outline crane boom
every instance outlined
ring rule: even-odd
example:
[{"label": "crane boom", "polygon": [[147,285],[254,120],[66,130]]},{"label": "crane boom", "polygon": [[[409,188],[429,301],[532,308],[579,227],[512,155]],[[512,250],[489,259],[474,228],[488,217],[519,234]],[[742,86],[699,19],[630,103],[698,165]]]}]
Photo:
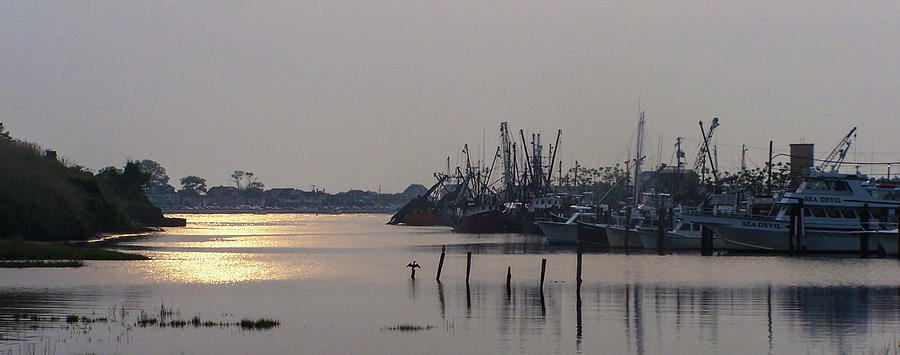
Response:
[{"label": "crane boom", "polygon": [[825,169],[830,167],[829,172],[837,172],[842,164],[849,149],[852,144],[852,139],[855,138],[855,133],[858,127],[853,127],[850,131],[833,149],[817,168],[818,171],[825,172]]},{"label": "crane boom", "polygon": [[714,133],[716,129],[719,125],[717,117],[714,117],[710,126],[708,132],[704,132],[703,128],[702,121],[700,122],[701,132],[703,136],[703,140],[700,144],[700,146],[695,162],[693,170],[699,175],[704,176],[705,174],[704,168],[708,153],[708,142],[710,142],[713,137]]}]

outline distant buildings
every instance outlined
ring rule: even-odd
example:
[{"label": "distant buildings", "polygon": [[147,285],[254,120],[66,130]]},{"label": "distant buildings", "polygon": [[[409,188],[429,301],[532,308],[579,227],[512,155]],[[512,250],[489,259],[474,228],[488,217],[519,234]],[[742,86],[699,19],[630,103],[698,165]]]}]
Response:
[{"label": "distant buildings", "polygon": [[403,193],[389,194],[381,194],[372,191],[354,190],[332,194],[321,191],[305,191],[293,188],[272,188],[256,194],[249,194],[247,190],[241,190],[232,186],[215,186],[210,188],[205,195],[193,195],[183,192],[176,192],[173,187],[153,187],[146,192],[151,202],[165,211],[194,210],[230,210],[253,209],[296,211],[324,211],[339,210],[344,211],[363,210],[392,211],[402,207],[405,203],[427,191],[424,186],[415,184],[408,187]]}]

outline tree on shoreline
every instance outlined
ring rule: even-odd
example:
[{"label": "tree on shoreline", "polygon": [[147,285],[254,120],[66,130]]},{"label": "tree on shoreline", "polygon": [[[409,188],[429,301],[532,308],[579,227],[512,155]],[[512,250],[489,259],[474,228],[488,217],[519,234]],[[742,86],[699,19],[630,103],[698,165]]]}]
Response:
[{"label": "tree on shoreline", "polygon": [[235,183],[236,188],[240,190],[242,188],[241,183],[246,173],[247,172],[245,172],[241,170],[235,170],[230,176],[232,181]]},{"label": "tree on shoreline", "polygon": [[206,179],[196,176],[186,176],[179,180],[183,188],[177,193],[184,195],[192,197],[196,197],[207,192]]},{"label": "tree on shoreline", "polygon": [[265,185],[257,179],[252,171],[235,170],[230,176],[235,185],[238,190],[241,190],[246,198],[260,198],[264,196],[264,189]]},{"label": "tree on shoreline", "polygon": [[12,141],[12,138],[9,133],[5,128],[4,124],[0,121],[0,141],[3,141],[8,142]]},{"label": "tree on shoreline", "polygon": [[145,172],[150,174],[150,187],[158,186],[163,187],[168,185],[170,177],[167,174],[166,169],[157,162],[149,159],[144,159],[139,162],[141,171]]}]

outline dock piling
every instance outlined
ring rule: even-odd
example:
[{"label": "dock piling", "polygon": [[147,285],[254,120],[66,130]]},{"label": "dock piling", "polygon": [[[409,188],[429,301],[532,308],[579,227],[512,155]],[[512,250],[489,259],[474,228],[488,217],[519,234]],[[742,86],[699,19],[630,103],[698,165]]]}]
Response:
[{"label": "dock piling", "polygon": [[543,293],[543,288],[545,277],[545,275],[547,260],[546,258],[543,258],[542,261],[541,271],[540,284],[541,293]]},{"label": "dock piling", "polygon": [[796,235],[797,219],[798,209],[796,205],[792,204],[789,208],[790,216],[789,214],[788,247],[788,251],[790,255],[795,255],[795,243]]},{"label": "dock piling", "polygon": [[511,266],[508,266],[508,269],[506,279],[506,283],[507,295],[511,294]]},{"label": "dock piling", "polygon": [[467,252],[467,258],[466,277],[466,284],[468,287],[469,283],[471,267],[472,253],[472,252]]},{"label": "dock piling", "polygon": [[859,216],[860,224],[863,231],[860,235],[860,258],[868,258],[869,251],[868,249],[869,235],[867,232],[869,229],[869,205],[865,202],[860,210]]},{"label": "dock piling", "polygon": [[436,281],[440,283],[440,278],[445,257],[445,246],[442,246],[442,251],[441,253],[439,262],[436,275]]},{"label": "dock piling", "polygon": [[658,209],[657,234],[657,245],[656,250],[658,255],[663,255],[663,245],[665,232],[666,220],[666,209]]},{"label": "dock piling", "polygon": [[625,233],[624,248],[625,253],[628,254],[629,248],[629,233],[631,225],[631,210],[630,208],[626,208],[626,222],[624,226]]},{"label": "dock piling", "polygon": [[582,283],[582,257],[583,249],[580,243],[577,250],[577,256],[576,279],[576,290],[578,294],[580,300],[580,290]]},{"label": "dock piling", "polygon": [[708,227],[704,225],[701,225],[701,256],[713,256],[713,241],[712,230]]},{"label": "dock piling", "polygon": [[805,221],[804,212],[805,208],[803,200],[799,200],[798,205],[797,221],[797,225],[795,231],[796,236],[795,241],[795,251],[797,254],[801,254],[805,253],[805,240],[806,242],[805,233]]}]

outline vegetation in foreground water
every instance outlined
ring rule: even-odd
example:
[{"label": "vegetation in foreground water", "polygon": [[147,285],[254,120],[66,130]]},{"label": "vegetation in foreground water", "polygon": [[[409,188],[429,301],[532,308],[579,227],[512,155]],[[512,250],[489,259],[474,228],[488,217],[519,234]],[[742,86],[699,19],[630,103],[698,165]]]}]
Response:
[{"label": "vegetation in foreground water", "polygon": [[431,325],[427,325],[423,326],[415,324],[409,323],[405,323],[403,324],[399,324],[395,326],[384,326],[383,330],[395,331],[406,332],[410,332],[428,330],[436,328],[436,326]]},{"label": "vegetation in foreground water", "polygon": [[[60,260],[72,262],[77,262],[81,260],[148,260],[149,258],[143,255],[126,253],[93,247],[73,246],[61,244],[6,240],[0,240],[0,260],[22,260],[37,261]],[[0,265],[9,264],[18,264],[22,262],[8,262]],[[53,266],[52,265],[34,265],[37,266]],[[14,265],[9,267],[23,267]]]},{"label": "vegetation in foreground water", "polygon": [[[127,322],[122,319],[117,319],[115,310],[107,317],[95,317],[76,314],[68,314],[63,317],[59,317],[55,315],[42,316],[37,314],[15,313],[13,322],[64,322],[71,325],[83,325],[93,323],[116,323],[124,325],[130,328],[134,326],[142,328],[154,327],[163,328],[184,328],[190,326],[194,328],[217,328],[239,327],[245,330],[267,330],[280,326],[280,321],[268,318],[250,319],[243,319],[238,322],[225,320],[215,321],[201,319],[199,315],[195,316],[190,320],[186,320],[179,318],[174,318],[171,310],[161,307],[159,317],[142,311],[134,323]],[[123,309],[120,317],[126,317],[127,312]]]},{"label": "vegetation in foreground water", "polygon": [[84,262],[80,260],[0,260],[0,268],[52,268],[75,267],[80,267],[84,265]]}]

